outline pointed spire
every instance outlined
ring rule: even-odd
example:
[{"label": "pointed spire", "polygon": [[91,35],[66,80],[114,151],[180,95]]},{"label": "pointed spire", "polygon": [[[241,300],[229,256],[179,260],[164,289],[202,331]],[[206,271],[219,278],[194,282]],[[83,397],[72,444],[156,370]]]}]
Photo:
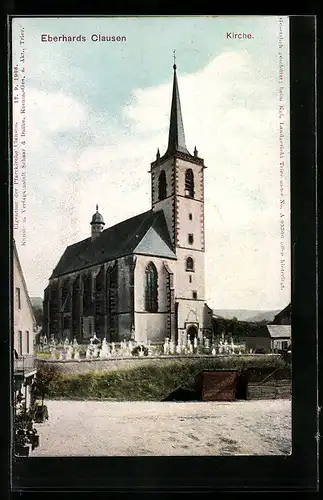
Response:
[{"label": "pointed spire", "polygon": [[173,68],[174,72],[173,81],[173,88],[171,110],[170,121],[169,136],[167,152],[169,155],[177,151],[183,152],[189,154],[185,142],[185,138],[182,115],[181,108],[179,91],[176,71],[177,67],[175,63],[176,59],[175,50],[174,51],[174,63]]},{"label": "pointed spire", "polygon": [[198,156],[198,152],[196,147],[195,145],[194,152],[194,157],[197,157]]},{"label": "pointed spire", "polygon": [[159,147],[157,150],[156,159],[159,160],[160,158],[160,154]]}]

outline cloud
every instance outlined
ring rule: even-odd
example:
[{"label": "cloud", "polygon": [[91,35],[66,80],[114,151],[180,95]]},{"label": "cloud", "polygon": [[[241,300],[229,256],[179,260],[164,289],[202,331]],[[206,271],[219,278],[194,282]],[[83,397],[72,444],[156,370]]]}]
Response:
[{"label": "cloud", "polygon": [[[197,73],[184,75],[178,74],[187,148],[192,151],[196,145],[208,168],[205,173],[205,209],[207,252],[207,299],[211,306],[218,308],[242,308],[261,309],[282,307],[289,299],[289,291],[280,292],[279,205],[278,90],[270,72],[266,72],[262,62],[245,51],[224,51]],[[150,208],[150,178],[148,171],[159,146],[161,153],[166,150],[171,94],[171,81],[154,87],[134,89],[127,104],[122,108],[119,117],[94,114],[88,106],[85,96],[73,97],[65,93],[29,88],[27,96],[28,116],[28,225],[27,230],[28,246],[20,248],[21,257],[31,295],[41,295],[53,268],[67,245],[89,236],[90,230],[89,222],[97,202],[107,227]]]},{"label": "cloud", "polygon": [[83,104],[79,103],[76,99],[61,92],[47,92],[43,90],[39,90],[34,88],[28,88],[27,102],[28,108],[28,117],[30,133],[28,139],[28,147],[32,147],[33,143],[31,142],[33,137],[34,131],[43,132],[44,137],[52,135],[58,131],[63,132],[75,128],[79,128],[87,116],[88,112]]}]

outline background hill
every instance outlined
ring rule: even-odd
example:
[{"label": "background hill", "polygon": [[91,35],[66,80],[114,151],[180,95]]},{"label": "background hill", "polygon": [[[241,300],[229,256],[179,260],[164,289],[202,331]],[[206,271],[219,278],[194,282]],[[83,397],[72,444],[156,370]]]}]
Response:
[{"label": "background hill", "polygon": [[31,303],[34,309],[42,309],[43,307],[43,299],[40,297],[30,297]]},{"label": "background hill", "polygon": [[219,309],[213,309],[214,314],[226,319],[231,319],[235,317],[240,321],[257,322],[271,322],[275,316],[281,310],[252,310],[236,309],[238,310],[232,309],[225,310]]},{"label": "background hill", "polygon": [[38,326],[42,327],[43,325],[43,299],[40,297],[30,297],[31,302],[34,313],[36,320]]}]

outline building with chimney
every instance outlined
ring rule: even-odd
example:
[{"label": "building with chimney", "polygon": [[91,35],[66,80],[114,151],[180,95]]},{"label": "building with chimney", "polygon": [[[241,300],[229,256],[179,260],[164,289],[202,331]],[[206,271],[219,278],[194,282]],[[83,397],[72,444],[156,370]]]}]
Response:
[{"label": "building with chimney", "polygon": [[204,219],[204,160],[199,157],[197,149],[191,154],[186,146],[176,67],[174,63],[173,87],[167,152],[161,155],[159,149],[150,169],[151,183],[151,209],[136,216],[105,229],[104,217],[100,214],[98,205],[90,223],[92,236],[67,247],[51,275],[44,293],[44,329],[47,336],[54,335],[57,339],[76,338],[80,343],[94,334],[111,342],[133,339],[139,342],[161,342],[167,337],[176,341],[179,337],[199,337],[211,331],[211,311],[205,301],[205,242]]}]

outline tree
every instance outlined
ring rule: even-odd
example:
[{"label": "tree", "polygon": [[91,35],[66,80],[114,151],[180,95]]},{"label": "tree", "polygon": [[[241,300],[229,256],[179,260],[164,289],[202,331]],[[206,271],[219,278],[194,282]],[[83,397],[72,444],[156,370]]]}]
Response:
[{"label": "tree", "polygon": [[54,364],[45,363],[41,363],[37,370],[36,378],[34,384],[34,394],[36,398],[40,397],[42,401],[42,408],[44,405],[44,400],[49,391],[51,381],[57,376],[58,372],[57,366]]},{"label": "tree", "polygon": [[33,307],[33,310],[37,325],[39,326],[43,326],[43,312],[42,308],[38,307]]},{"label": "tree", "polygon": [[235,336],[237,335],[238,327],[238,319],[235,317],[233,317],[231,321],[230,328],[230,333],[233,335],[231,336]]}]

